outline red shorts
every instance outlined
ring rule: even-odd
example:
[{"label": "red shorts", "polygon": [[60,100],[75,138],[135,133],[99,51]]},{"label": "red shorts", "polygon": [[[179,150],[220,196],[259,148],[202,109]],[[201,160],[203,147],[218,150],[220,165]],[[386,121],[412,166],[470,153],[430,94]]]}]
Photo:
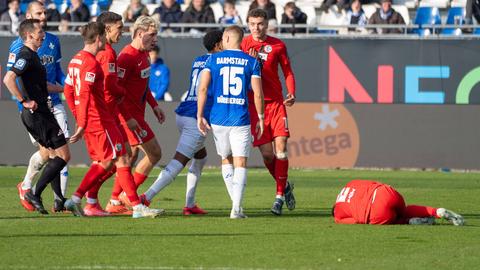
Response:
[{"label": "red shorts", "polygon": [[138,117],[134,117],[137,122],[138,122],[139,128],[138,130],[132,131],[128,128],[125,122],[122,122],[122,126],[127,138],[131,146],[134,146],[142,144],[149,141],[155,137],[155,136],[152,130],[146,121],[142,118]]},{"label": "red shorts", "polygon": [[383,185],[376,189],[370,211],[369,220],[368,224],[394,224],[401,223],[406,208],[404,199],[401,194],[396,191],[395,189],[388,185]]},{"label": "red shorts", "polygon": [[116,126],[112,126],[110,127],[106,127],[104,131],[90,132],[86,132],[84,136],[86,143],[87,148],[90,158],[94,161],[105,161],[114,160],[120,156],[126,155],[126,148],[125,150],[124,140],[120,132]]},{"label": "red shorts", "polygon": [[255,133],[257,124],[259,119],[253,102],[251,102],[249,106],[249,110],[251,121],[251,128],[252,134],[254,138],[253,145],[255,147],[274,141],[274,137],[290,137],[288,126],[288,122],[286,110],[285,106],[283,102],[275,101],[265,101],[265,110],[264,131],[262,137],[258,140]]}]

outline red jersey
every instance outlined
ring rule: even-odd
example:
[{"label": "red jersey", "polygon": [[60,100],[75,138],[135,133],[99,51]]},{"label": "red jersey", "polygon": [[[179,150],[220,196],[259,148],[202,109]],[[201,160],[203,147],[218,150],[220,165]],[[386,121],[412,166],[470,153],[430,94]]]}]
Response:
[{"label": "red jersey", "polygon": [[[364,224],[368,223],[372,204],[375,199],[376,189],[386,184],[368,180],[353,180],[346,184],[346,185],[337,196],[335,207],[335,221],[343,220],[343,223],[351,223]],[[349,217],[351,218],[351,222],[344,222]]]},{"label": "red jersey", "polygon": [[[105,50],[99,52],[96,56],[97,61],[99,62],[102,68],[104,76],[104,88],[105,99],[109,108],[111,112],[116,112],[119,108],[122,115],[126,119],[130,119],[130,114],[124,107],[123,99],[126,93],[125,88],[118,83],[117,70],[117,56],[115,51],[110,44],[107,43],[105,46]],[[122,100],[120,104],[117,101]]]},{"label": "red jersey", "polygon": [[148,52],[143,52],[136,49],[132,45],[127,45],[121,52],[118,58],[117,65],[118,63],[118,74],[119,82],[126,90],[125,100],[123,101],[125,109],[131,113],[135,117],[143,119],[145,114],[146,101],[153,107],[157,105],[157,104],[148,87],[150,72],[150,65]]},{"label": "red jersey", "polygon": [[255,41],[251,35],[243,39],[241,46],[242,50],[247,53],[252,48],[259,52],[259,57],[262,61],[262,85],[265,101],[279,101],[283,102],[283,93],[281,84],[278,73],[278,65],[280,65],[284,74],[288,93],[295,95],[295,80],[288,56],[285,44],[279,39],[269,36],[263,42]]},{"label": "red jersey", "polygon": [[68,73],[65,82],[64,92],[67,102],[75,117],[79,127],[83,127],[87,132],[104,131],[106,126],[115,125],[115,121],[106,104],[104,92],[104,78],[101,66],[96,60],[94,55],[86,51],[82,50],[73,57],[68,66]]}]

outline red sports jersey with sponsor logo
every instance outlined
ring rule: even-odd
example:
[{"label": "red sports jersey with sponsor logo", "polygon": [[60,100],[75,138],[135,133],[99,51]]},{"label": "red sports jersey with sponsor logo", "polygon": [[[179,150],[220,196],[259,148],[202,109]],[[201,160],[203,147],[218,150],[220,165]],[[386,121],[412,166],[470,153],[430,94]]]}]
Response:
[{"label": "red sports jersey with sponsor logo", "polygon": [[280,65],[284,74],[288,93],[295,95],[295,79],[288,56],[285,44],[279,39],[269,36],[263,42],[255,41],[251,35],[243,39],[241,47],[244,52],[248,53],[251,48],[254,48],[259,54],[259,58],[262,59],[262,85],[265,101],[283,101],[283,96],[282,87],[278,73],[278,66]]},{"label": "red sports jersey with sponsor logo", "polygon": [[[369,218],[372,205],[374,203],[377,189],[386,184],[368,180],[353,180],[346,184],[346,185],[337,196],[335,207],[335,220],[338,224],[341,219],[342,223],[361,224],[365,224],[369,223]],[[350,219],[350,223],[345,221]]]},{"label": "red sports jersey with sponsor logo", "polygon": [[75,117],[79,127],[83,127],[86,132],[104,131],[107,126],[115,125],[115,121],[106,104],[104,92],[104,78],[102,69],[94,55],[86,51],[82,50],[75,55],[68,65],[68,73],[65,82],[64,92],[67,102]]},{"label": "red sports jersey with sponsor logo", "polygon": [[146,103],[147,102],[153,107],[157,105],[157,104],[148,87],[150,72],[150,65],[148,52],[139,50],[128,44],[121,52],[117,61],[118,67],[117,72],[120,84],[126,89],[126,93],[124,101],[123,101],[125,109],[131,113],[136,118],[144,119]]},{"label": "red sports jersey with sponsor logo", "polygon": [[[97,61],[99,62],[102,68],[104,76],[105,99],[109,108],[112,112],[117,112],[118,109],[122,115],[126,119],[130,119],[130,114],[125,106],[123,102],[126,93],[126,89],[121,85],[119,83],[117,73],[117,56],[115,51],[110,44],[107,43],[105,46],[105,50],[99,52],[96,56]],[[118,114],[114,113],[114,117]]]}]

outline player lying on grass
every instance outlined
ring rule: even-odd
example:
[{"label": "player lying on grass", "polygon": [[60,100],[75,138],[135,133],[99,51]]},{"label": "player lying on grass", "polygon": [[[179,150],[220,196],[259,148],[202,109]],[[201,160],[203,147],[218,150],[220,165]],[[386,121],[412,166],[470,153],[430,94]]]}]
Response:
[{"label": "player lying on grass", "polygon": [[380,225],[393,224],[433,225],[436,218],[444,218],[454,225],[459,226],[464,225],[464,220],[462,216],[444,208],[435,208],[427,206],[411,205],[406,205],[403,196],[389,185],[378,182],[367,180],[352,180],[340,191],[332,211],[336,223],[341,224],[376,224]]}]

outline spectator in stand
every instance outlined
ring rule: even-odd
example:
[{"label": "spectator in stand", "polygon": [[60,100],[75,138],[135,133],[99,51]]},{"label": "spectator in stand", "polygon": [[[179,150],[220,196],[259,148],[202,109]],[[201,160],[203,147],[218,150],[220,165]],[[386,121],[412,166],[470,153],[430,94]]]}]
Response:
[{"label": "spectator in stand", "polygon": [[[160,22],[169,24],[170,23],[177,23],[181,22],[183,12],[182,12],[180,4],[178,3],[174,0],[163,0],[161,4],[158,8],[156,8],[152,15],[153,18]],[[168,28],[168,27],[165,29],[176,32],[180,31],[180,29],[176,28]]]},{"label": "spectator in stand", "polygon": [[153,49],[149,53],[151,65],[149,84],[150,89],[154,98],[158,100],[172,101],[172,97],[168,91],[170,80],[170,73],[169,69],[161,57],[159,57],[160,48],[156,44]]},{"label": "spectator in stand", "polygon": [[21,22],[25,17],[24,15],[20,13],[20,1],[18,0],[12,0],[8,1],[8,10],[7,10],[1,14],[0,19],[1,22],[7,22],[11,24],[9,25],[5,25],[0,27],[1,31],[8,31],[12,33],[17,35],[18,33],[18,29]]},{"label": "spectator in stand", "polygon": [[307,15],[298,8],[295,4],[295,2],[291,1],[293,2],[288,2],[284,7],[284,12],[282,16],[281,24],[290,24],[293,26],[290,28],[285,28],[281,29],[282,34],[283,33],[292,33],[292,35],[296,33],[304,33],[306,32],[306,28],[297,28],[296,29],[295,24],[306,24],[307,20]]},{"label": "spectator in stand", "polygon": [[123,18],[125,22],[135,22],[137,18],[143,15],[149,16],[149,12],[147,8],[144,4],[142,4],[140,0],[131,0],[130,4],[127,7],[123,14]]},{"label": "spectator in stand", "polygon": [[346,29],[344,28],[341,30],[347,30],[344,32],[355,32],[366,33],[366,29],[363,26],[367,25],[368,20],[362,8],[362,6],[360,0],[353,0],[350,5],[350,7],[347,11],[345,20],[345,24],[348,25],[357,25],[360,27],[354,27]]},{"label": "spectator in stand", "polygon": [[251,4],[249,8],[249,11],[257,8],[266,11],[267,15],[267,20],[274,19],[276,19],[276,8],[274,3],[273,3],[269,0],[254,0]]},{"label": "spectator in stand", "polygon": [[[212,9],[209,5],[205,3],[205,0],[192,0],[187,8],[183,14],[181,22],[184,23],[215,23],[215,19],[214,14]],[[186,28],[186,31],[190,31],[192,33],[197,33],[209,30],[204,27],[196,27],[194,28]]]},{"label": "spectator in stand", "polygon": [[[392,5],[392,0],[381,0],[381,8],[377,9],[377,10],[370,18],[368,24],[393,24],[406,25],[403,17],[391,7]],[[373,33],[386,34],[394,34],[403,33],[404,30],[400,28],[376,28],[378,29],[373,29]]]},{"label": "spectator in stand", "polygon": [[89,22],[90,18],[90,12],[88,7],[84,2],[83,4],[83,0],[71,0],[71,5],[70,5],[62,16],[62,20],[72,22]]},{"label": "spectator in stand", "polygon": [[6,0],[0,0],[0,14],[7,10],[8,8],[8,1]]},{"label": "spectator in stand", "polygon": [[242,21],[238,14],[238,12],[235,7],[235,0],[225,0],[223,5],[224,15],[219,19],[219,23],[224,24],[237,24],[242,25]]}]

